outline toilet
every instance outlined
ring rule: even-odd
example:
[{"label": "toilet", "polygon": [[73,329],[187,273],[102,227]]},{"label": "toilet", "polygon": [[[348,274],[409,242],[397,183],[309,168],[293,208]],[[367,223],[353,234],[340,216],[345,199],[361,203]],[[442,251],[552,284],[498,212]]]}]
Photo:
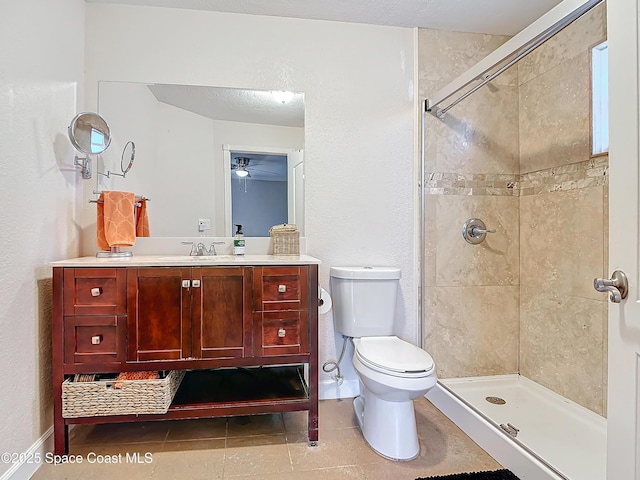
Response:
[{"label": "toilet", "polygon": [[419,455],[419,449],[413,400],[425,395],[436,383],[435,365],[430,355],[425,351],[393,335],[397,294],[401,269],[386,267],[331,267],[330,280],[333,309],[334,326],[339,333],[352,339],[354,346],[353,364],[360,381],[360,395],[354,399],[354,411],[365,440],[379,454],[389,459],[408,462]]}]

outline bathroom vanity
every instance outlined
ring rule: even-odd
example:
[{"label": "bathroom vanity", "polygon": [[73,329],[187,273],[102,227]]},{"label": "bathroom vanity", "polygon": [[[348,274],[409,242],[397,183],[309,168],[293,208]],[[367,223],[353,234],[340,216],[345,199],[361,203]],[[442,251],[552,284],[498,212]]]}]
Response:
[{"label": "bathroom vanity", "polygon": [[[317,339],[318,295],[318,260],[309,256],[248,255],[241,257],[226,256],[216,257],[142,255],[121,259],[86,257],[53,263],[53,344],[54,439],[56,455],[68,453],[68,425],[74,424],[129,422],[242,415],[292,411],[308,411],[308,437],[311,445],[318,441],[318,362]],[[171,371],[186,370],[185,376],[166,413],[63,417],[63,381],[81,373],[111,373],[141,371]]]}]

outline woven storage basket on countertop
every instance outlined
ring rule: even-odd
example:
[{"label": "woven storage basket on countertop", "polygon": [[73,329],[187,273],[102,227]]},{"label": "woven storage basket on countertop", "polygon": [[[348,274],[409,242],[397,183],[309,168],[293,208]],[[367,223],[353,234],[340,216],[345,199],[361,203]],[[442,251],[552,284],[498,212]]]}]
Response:
[{"label": "woven storage basket on countertop", "polygon": [[66,379],[62,385],[62,414],[63,418],[136,414],[162,414],[166,413],[185,374],[185,371],[175,370],[169,372],[165,378],[148,380],[118,380],[122,388],[113,388],[114,379],[85,382],[74,382],[72,378]]},{"label": "woven storage basket on countertop", "polygon": [[273,243],[273,255],[300,255],[300,234],[296,225],[290,224],[278,224],[280,225],[275,225],[270,228],[270,233]]}]

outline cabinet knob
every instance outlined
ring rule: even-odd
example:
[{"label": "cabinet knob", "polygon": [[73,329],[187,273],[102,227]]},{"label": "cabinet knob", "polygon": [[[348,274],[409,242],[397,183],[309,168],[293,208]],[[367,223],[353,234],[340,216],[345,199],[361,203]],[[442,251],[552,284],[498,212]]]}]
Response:
[{"label": "cabinet knob", "polygon": [[95,287],[91,289],[91,295],[94,297],[100,296],[102,292],[102,289],[99,287]]},{"label": "cabinet knob", "polygon": [[192,281],[192,285],[195,289],[196,288],[200,287],[201,283],[200,280],[194,280]]},{"label": "cabinet knob", "polygon": [[182,287],[185,288],[189,288],[191,284],[191,281],[189,280],[182,280]]},{"label": "cabinet knob", "polygon": [[285,293],[286,291],[286,285],[280,284],[282,285],[278,285],[278,292],[281,293]]},{"label": "cabinet knob", "polygon": [[101,336],[103,335],[96,335],[91,337],[91,342],[93,345],[97,345],[101,343],[103,337]]},{"label": "cabinet knob", "polygon": [[286,330],[282,328],[281,327],[278,331],[278,337],[282,338],[285,337],[286,333]]}]

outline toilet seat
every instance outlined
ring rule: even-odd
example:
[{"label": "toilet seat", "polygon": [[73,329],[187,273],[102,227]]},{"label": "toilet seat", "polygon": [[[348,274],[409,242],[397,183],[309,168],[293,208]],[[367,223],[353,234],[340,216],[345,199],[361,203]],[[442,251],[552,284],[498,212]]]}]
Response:
[{"label": "toilet seat", "polygon": [[378,337],[362,337],[355,342],[355,354],[362,363],[372,369],[382,373],[400,377],[424,377],[430,375],[435,367],[432,357],[425,351],[395,336],[382,336]]}]

